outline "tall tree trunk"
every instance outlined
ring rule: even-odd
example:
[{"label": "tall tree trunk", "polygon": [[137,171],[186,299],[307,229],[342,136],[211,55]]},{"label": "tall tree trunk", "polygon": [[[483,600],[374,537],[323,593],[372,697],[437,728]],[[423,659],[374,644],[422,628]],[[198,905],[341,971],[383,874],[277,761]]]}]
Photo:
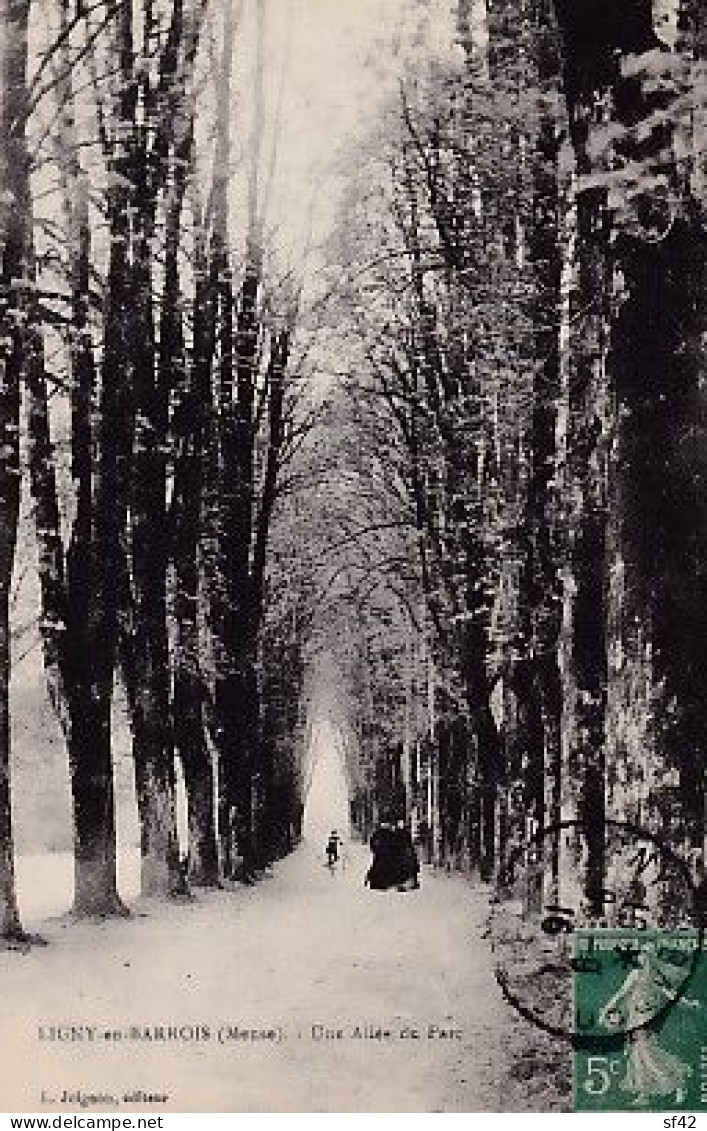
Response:
[{"label": "tall tree trunk", "polygon": [[[688,190],[677,191],[670,207],[653,189],[659,175],[677,184],[668,125],[631,139],[631,132],[657,110],[668,123],[671,115],[670,89],[655,82],[653,66],[644,86],[640,74],[641,56],[658,48],[650,0],[621,7],[599,0],[588,10],[554,0],[565,43],[567,97],[575,149],[581,171],[595,172],[587,142],[596,119],[580,112],[591,92],[610,107],[611,124],[618,128],[618,145],[645,173],[645,185],[618,213],[614,255],[623,290],[609,329],[607,368],[618,405],[619,548],[626,565],[626,598],[630,614],[646,625],[652,642],[657,690],[655,734],[666,765],[678,768],[686,830],[696,844],[704,837],[704,736],[707,719],[702,677],[707,656],[707,587],[704,434],[703,352],[704,310],[704,233]],[[633,77],[622,74],[622,59],[633,56]]]},{"label": "tall tree trunk", "polygon": [[259,706],[256,669],[257,649],[257,626],[253,618],[251,564],[254,516],[255,398],[260,339],[258,308],[262,268],[262,251],[257,206],[257,159],[260,129],[260,89],[262,81],[262,6],[256,5],[257,34],[254,145],[248,187],[248,222],[244,270],[234,327],[235,299],[229,261],[228,235],[227,174],[230,150],[228,95],[232,62],[233,24],[228,6],[224,29],[224,43],[217,130],[214,194],[213,260],[217,272],[221,316],[218,394],[220,435],[219,559],[222,578],[221,612],[219,618],[219,660],[216,677],[215,702],[221,745],[219,764],[220,786],[220,832],[224,867],[230,875],[236,874],[236,855],[240,856],[242,876],[248,880],[254,868],[253,781],[259,724]]},{"label": "tall tree trunk", "polygon": [[[134,759],[141,830],[142,889],[145,894],[185,895],[187,889],[180,862],[177,826],[167,613],[167,576],[169,557],[167,498],[167,445],[171,396],[181,382],[184,359],[181,325],[178,260],[187,168],[191,156],[193,125],[190,82],[200,33],[201,10],[185,11],[183,0],[173,0],[169,30],[160,55],[159,81],[153,84],[144,73],[141,77],[143,108],[149,128],[138,127],[133,106],[130,121],[133,132],[130,166],[135,206],[132,266],[133,320],[131,343],[132,390],[135,425],[131,467],[129,560],[132,604],[130,649],[136,693],[131,696]],[[163,196],[165,217],[164,278],[159,330],[159,348],[156,341],[153,266],[157,244],[157,227]],[[143,29],[142,56],[150,52],[150,26]]]},{"label": "tall tree trunk", "polygon": [[253,844],[252,784],[258,728],[258,696],[256,674],[257,629],[252,600],[251,554],[253,545],[253,527],[255,431],[254,412],[259,335],[257,308],[260,279],[260,265],[257,250],[249,246],[235,334],[236,385],[227,402],[228,391],[222,378],[221,389],[224,400],[222,423],[222,488],[221,559],[225,573],[223,633],[224,669],[217,687],[217,708],[223,721],[223,733],[227,747],[223,779],[225,804],[246,875],[252,870]]},{"label": "tall tree trunk", "polygon": [[[534,375],[529,443],[529,473],[527,493],[527,552],[520,580],[520,601],[528,619],[526,632],[530,645],[531,663],[525,677],[536,743],[529,748],[529,760],[535,771],[528,801],[540,826],[557,826],[561,820],[562,789],[561,734],[562,692],[558,656],[561,621],[561,587],[556,532],[552,516],[556,502],[554,485],[558,460],[556,437],[561,388],[560,373],[560,339],[562,256],[558,159],[560,125],[543,104],[559,79],[558,35],[551,19],[550,0],[535,0],[531,15],[535,55],[531,62],[533,78],[537,85],[541,106],[537,136],[531,140],[533,206],[528,235],[528,249],[534,287],[531,309],[535,335]],[[549,861],[551,885],[556,899],[559,861],[555,844]]]},{"label": "tall tree trunk", "polygon": [[[184,380],[183,401],[175,414],[175,438],[178,452],[175,468],[173,499],[174,620],[176,634],[174,660],[173,721],[175,750],[182,763],[187,799],[189,842],[188,879],[200,886],[219,886],[219,863],[215,815],[215,787],[212,761],[205,734],[205,684],[200,661],[201,644],[198,611],[201,595],[199,550],[204,496],[204,473],[214,340],[214,298],[210,294],[206,272],[203,225],[197,215],[193,320],[193,362]],[[173,366],[184,367],[181,321],[176,314],[171,333]],[[175,294],[178,290],[176,245],[167,257],[166,278]]]},{"label": "tall tree trunk", "polygon": [[[117,891],[113,772],[112,767],[110,701],[113,675],[107,676],[102,627],[103,608],[98,591],[100,551],[95,507],[91,418],[96,378],[89,325],[90,236],[87,185],[78,161],[68,58],[61,58],[62,76],[57,88],[61,106],[59,157],[71,265],[72,325],[70,355],[72,376],[71,415],[72,473],[76,488],[76,504],[67,558],[64,562],[60,524],[54,451],[51,440],[42,344],[38,334],[33,337],[28,378],[28,417],[30,472],[38,542],[44,658],[52,698],[67,739],[74,811],[75,909],[80,914],[106,915],[125,912]],[[65,4],[61,16],[67,18]]]},{"label": "tall tree trunk", "polygon": [[29,0],[2,0],[0,7],[0,487],[0,938],[7,940],[19,939],[22,935],[16,899],[13,842],[10,743],[10,641],[9,602],[19,514],[20,484],[19,440],[20,388],[26,356],[26,321],[28,313],[28,244],[30,217],[29,163],[25,133]]},{"label": "tall tree trunk", "polygon": [[[497,860],[496,809],[499,786],[506,780],[505,750],[491,708],[491,685],[487,670],[488,640],[482,612],[472,606],[474,619],[463,626],[461,652],[461,672],[470,715],[476,758],[476,789],[478,793],[478,831],[480,855],[474,862],[478,865],[482,880],[491,880]],[[480,589],[471,582],[469,596],[470,601],[478,602]]]},{"label": "tall tree trunk", "polygon": [[120,588],[116,581],[124,575],[124,536],[127,513],[132,432],[130,346],[132,299],[130,283],[130,258],[129,125],[136,92],[132,78],[132,15],[129,0],[123,0],[117,15],[117,45],[124,80],[117,103],[122,132],[110,164],[114,180],[106,193],[110,245],[104,316],[104,340],[95,454],[92,462],[92,504],[73,527],[67,562],[68,614],[67,680],[71,729],[70,763],[74,812],[75,850],[75,910],[80,914],[109,914],[121,909],[116,887],[116,839],[111,720],[117,649]]},{"label": "tall tree trunk", "polygon": [[[270,340],[270,356],[267,376],[268,414],[268,435],[263,482],[259,509],[255,524],[251,574],[250,614],[253,636],[261,637],[265,603],[265,579],[268,543],[277,495],[278,479],[285,434],[284,409],[285,380],[289,350],[289,331],[272,332]],[[273,857],[274,815],[269,804],[273,796],[274,774],[274,756],[272,750],[264,740],[264,728],[258,716],[258,731],[256,739],[260,755],[259,775],[260,787],[259,810],[256,815],[256,836],[258,863],[264,865]],[[256,685],[253,693],[258,696],[260,692]]]},{"label": "tall tree trunk", "polygon": [[[154,238],[155,206],[151,187],[141,176],[137,196],[141,211],[135,243],[133,282],[135,305],[131,344],[134,350],[133,373],[134,408],[136,420],[130,492],[132,623],[131,652],[136,693],[131,697],[136,784],[141,830],[142,893],[147,894],[183,894],[176,820],[175,784],[170,711],[169,656],[167,629],[167,474],[166,451],[170,393],[174,383],[175,348],[179,353],[176,325],[179,299],[176,260],[184,178],[168,210],[165,261],[165,284],[162,306],[159,359],[157,353],[153,312],[152,258]],[[146,175],[146,154],[140,154],[140,166]]]},{"label": "tall tree trunk", "polygon": [[[680,829],[674,808],[663,816],[675,838],[702,848],[705,836],[705,784],[707,707],[703,684],[707,661],[707,406],[704,389],[707,294],[704,211],[690,192],[690,177],[678,168],[669,124],[643,140],[626,142],[627,153],[645,164],[648,186],[633,203],[633,213],[615,239],[616,266],[623,281],[623,294],[612,324],[608,367],[618,403],[618,533],[623,562],[626,616],[644,623],[652,646],[656,749],[660,765],[677,774]],[[618,76],[614,84],[615,119],[628,131],[660,111],[672,122],[674,93],[666,76],[664,91],[657,87],[652,70],[643,78]],[[699,22],[685,38],[685,51],[704,57],[704,16],[700,40]],[[672,201],[657,194],[648,178],[662,173],[673,189]],[[654,45],[638,35],[622,46],[638,55]],[[681,58],[687,82],[701,80],[688,72],[688,57]],[[683,6],[684,24],[690,15],[690,5]]]},{"label": "tall tree trunk", "polygon": [[111,221],[112,239],[105,330],[102,390],[99,409],[98,470],[92,485],[93,505],[82,514],[77,511],[67,556],[67,630],[66,681],[70,726],[69,755],[74,812],[75,856],[75,909],[79,914],[100,915],[122,910],[117,894],[115,808],[111,715],[117,639],[118,603],[116,580],[124,574],[122,543],[126,501],[124,472],[125,446],[129,433],[125,418],[124,383],[126,379],[125,324],[127,320],[126,281],[125,214],[119,201],[113,201]]},{"label": "tall tree trunk", "polygon": [[[575,687],[569,772],[578,774],[581,784],[577,813],[585,825],[588,853],[585,882],[589,913],[596,918],[602,917],[605,880],[606,751],[608,542],[606,433],[609,398],[606,374],[611,280],[608,257],[610,224],[604,190],[584,191],[581,185],[576,200],[576,282],[570,304],[569,389],[567,450],[568,454],[569,542],[571,581],[570,618],[572,675]],[[608,21],[631,21],[633,15],[610,8],[601,0],[589,12],[589,6],[572,10],[564,0],[556,0],[555,7],[565,47],[564,84],[576,165],[580,177],[591,169],[589,140],[592,130],[606,120],[606,85],[614,63],[595,34]]]},{"label": "tall tree trunk", "polygon": [[[603,890],[605,886],[605,769],[608,660],[607,637],[608,553],[605,414],[607,403],[605,366],[608,313],[607,230],[603,200],[581,193],[577,201],[577,278],[570,305],[570,319],[574,328],[569,350],[567,455],[568,475],[566,490],[570,505],[569,523],[570,599],[570,653],[571,675],[575,690],[568,769],[578,782],[577,815],[584,825],[587,848],[585,891],[592,916],[603,916]],[[592,311],[582,316],[588,305]]]}]

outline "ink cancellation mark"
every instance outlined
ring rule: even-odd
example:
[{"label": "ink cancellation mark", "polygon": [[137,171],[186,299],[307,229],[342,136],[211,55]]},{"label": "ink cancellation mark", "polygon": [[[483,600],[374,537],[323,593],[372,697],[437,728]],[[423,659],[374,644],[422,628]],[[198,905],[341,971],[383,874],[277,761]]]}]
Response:
[{"label": "ink cancellation mark", "polygon": [[[551,1035],[594,1053],[620,1051],[628,1033],[662,1022],[687,991],[697,971],[703,944],[699,897],[686,864],[665,842],[646,830],[627,823],[606,820],[603,839],[597,847],[596,831],[577,821],[567,821],[536,832],[514,848],[501,870],[491,918],[491,932],[496,978],[506,999],[525,1019]],[[679,952],[680,960],[670,965],[669,991],[650,996],[651,1009],[624,1011],[614,1025],[590,1024],[589,998],[580,979],[595,977],[605,969],[611,986],[633,953],[631,943],[634,934],[661,947],[661,964],[665,966],[667,953]],[[590,844],[595,855],[599,846],[604,886],[588,894],[586,881]]]}]

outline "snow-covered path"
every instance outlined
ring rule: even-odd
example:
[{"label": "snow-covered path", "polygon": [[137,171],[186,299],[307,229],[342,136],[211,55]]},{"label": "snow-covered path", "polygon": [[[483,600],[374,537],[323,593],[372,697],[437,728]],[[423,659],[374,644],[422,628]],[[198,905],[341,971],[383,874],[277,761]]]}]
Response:
[{"label": "snow-covered path", "polygon": [[[125,1109],[137,1108],[123,1097],[138,1090],[169,1095],[161,1110],[264,1111],[497,1110],[510,1016],[493,980],[488,944],[483,937],[485,894],[459,877],[425,874],[419,892],[370,893],[362,884],[368,853],[351,845],[348,870],[331,875],[321,862],[321,852],[305,844],[254,888],[202,896],[191,906],[138,905],[130,921],[83,925],[55,919],[43,927],[51,946],[23,955],[0,953],[1,1042],[0,1110],[37,1110],[48,1104],[57,1112],[76,1110],[76,1102],[61,1103],[62,1092],[103,1093]],[[246,1038],[238,1030],[275,1030],[275,1036]]]}]

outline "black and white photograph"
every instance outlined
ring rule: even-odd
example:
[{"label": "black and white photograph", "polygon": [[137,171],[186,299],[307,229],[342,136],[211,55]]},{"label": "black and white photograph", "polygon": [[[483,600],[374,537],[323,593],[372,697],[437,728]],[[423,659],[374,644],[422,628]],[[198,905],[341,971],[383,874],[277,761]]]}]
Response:
[{"label": "black and white photograph", "polygon": [[117,1114],[168,1127],[172,1113],[672,1112],[673,1128],[707,1109],[706,805],[707,699],[707,36],[700,0],[0,0],[0,1112],[57,1117]]}]

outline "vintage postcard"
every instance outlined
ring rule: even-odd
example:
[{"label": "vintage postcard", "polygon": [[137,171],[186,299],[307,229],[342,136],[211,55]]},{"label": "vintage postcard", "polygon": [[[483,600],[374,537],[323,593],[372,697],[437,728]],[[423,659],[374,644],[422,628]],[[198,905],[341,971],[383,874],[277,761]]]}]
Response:
[{"label": "vintage postcard", "polygon": [[705,792],[707,641],[707,403],[705,399],[706,92],[704,12],[695,0],[67,0],[0,0],[0,1111],[44,1116],[259,1112],[668,1112],[678,1128],[707,1107]]}]

